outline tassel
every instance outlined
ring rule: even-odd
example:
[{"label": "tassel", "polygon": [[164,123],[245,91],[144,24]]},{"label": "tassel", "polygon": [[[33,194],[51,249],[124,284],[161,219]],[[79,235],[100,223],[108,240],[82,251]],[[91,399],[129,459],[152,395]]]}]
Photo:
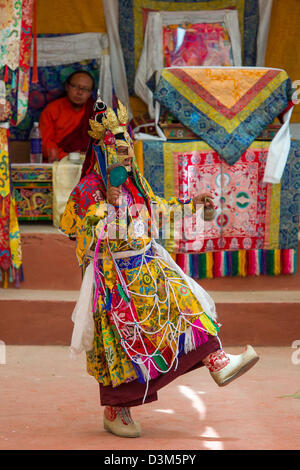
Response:
[{"label": "tassel", "polygon": [[185,337],[185,333],[183,333],[179,336],[178,349],[178,358],[181,357],[184,352]]},{"label": "tassel", "polygon": [[123,288],[120,284],[117,284],[118,291],[120,295],[125,302],[130,303],[130,299],[126,293],[125,292]]},{"label": "tassel", "polygon": [[205,253],[200,253],[198,257],[198,265],[199,279],[204,279],[206,276],[206,257]]},{"label": "tassel", "polygon": [[239,253],[238,251],[234,251],[233,253],[232,251],[232,276],[236,276],[239,275]]},{"label": "tassel", "polygon": [[266,261],[267,259],[266,266],[266,274],[270,275],[274,275],[274,250],[266,250]]},{"label": "tassel", "polygon": [[16,288],[20,288],[20,282],[19,275],[19,271],[17,268],[15,278],[15,286]]},{"label": "tassel", "polygon": [[176,262],[181,269],[185,272],[184,261],[184,256],[186,255],[178,253],[180,254],[177,254],[176,258]]},{"label": "tassel", "polygon": [[148,370],[143,361],[140,357],[138,360],[138,361],[137,365],[140,369],[143,379],[143,383],[147,382],[150,378]]},{"label": "tassel", "polygon": [[16,85],[16,74],[13,70],[12,75],[12,80],[11,85],[12,89],[14,89]]},{"label": "tassel", "polygon": [[111,309],[112,301],[112,294],[108,288],[106,290],[106,301],[105,310],[107,311]]},{"label": "tassel", "polygon": [[162,355],[164,359],[169,366],[171,365],[173,359],[173,355],[174,355],[170,347],[166,346],[161,352]]},{"label": "tassel", "polygon": [[222,275],[227,276],[228,274],[228,268],[227,257],[227,253],[225,250],[223,253],[223,259],[224,265],[223,272],[224,274]]},{"label": "tassel", "polygon": [[267,266],[267,250],[263,249],[261,250],[262,260],[262,274],[266,275],[268,271]]},{"label": "tassel", "polygon": [[147,360],[147,364],[145,366],[149,372],[151,380],[156,378],[160,376],[161,375],[160,371],[157,370],[152,361],[151,358],[148,358]]},{"label": "tassel", "polygon": [[132,360],[132,365],[136,373],[137,377],[137,381],[140,383],[145,383],[145,379],[141,369],[139,365],[133,361]]},{"label": "tassel", "polygon": [[205,331],[202,330],[203,326],[200,320],[201,319],[198,319],[193,323],[192,328],[194,339],[195,349],[196,349],[201,345],[208,341],[208,337]]},{"label": "tassel", "polygon": [[2,283],[3,279],[2,270],[0,267],[0,283]]},{"label": "tassel", "polygon": [[168,370],[168,366],[162,355],[158,352],[152,356],[152,358],[155,363],[162,373],[163,372]]},{"label": "tassel", "polygon": [[190,352],[195,349],[195,345],[194,340],[193,331],[192,327],[188,327],[185,332],[185,336],[184,349],[185,354],[189,353]]},{"label": "tassel", "polygon": [[215,252],[214,255],[214,262],[213,273],[215,278],[222,277],[222,266],[221,268],[222,262],[222,253],[220,252]]},{"label": "tassel", "polygon": [[213,253],[211,252],[207,252],[206,255],[207,259],[206,264],[206,278],[211,279],[213,278]]},{"label": "tassel", "polygon": [[219,275],[220,277],[224,277],[225,273],[225,255],[224,251],[220,251],[222,252],[217,252],[218,256],[219,264]]},{"label": "tassel", "polygon": [[9,66],[5,65],[4,78],[4,82],[7,83],[8,83],[8,67]]},{"label": "tassel", "polygon": [[198,265],[198,255],[192,255],[193,263],[193,277],[198,278],[199,278]]},{"label": "tassel", "polygon": [[289,274],[293,273],[293,250],[288,249],[284,249],[286,250],[283,250],[285,255],[285,274]]},{"label": "tassel", "polygon": [[9,283],[13,283],[13,276],[12,267],[10,267],[9,270]]},{"label": "tassel", "polygon": [[4,273],[4,277],[3,288],[8,288],[8,274],[6,270]]},{"label": "tassel", "polygon": [[281,272],[281,266],[280,251],[279,249],[275,249],[274,252],[274,275],[279,275]]},{"label": "tassel", "polygon": [[246,250],[240,250],[239,253],[239,275],[243,277],[247,276],[246,275]]},{"label": "tassel", "polygon": [[23,282],[24,282],[24,276],[23,267],[21,264],[20,269],[20,281]]},{"label": "tassel", "polygon": [[232,252],[228,251],[227,253],[226,251],[226,258],[227,270],[227,274],[228,276],[232,276]]},{"label": "tassel", "polygon": [[188,256],[188,264],[187,262],[188,268],[188,275],[191,277],[193,277],[193,255],[190,254],[186,256]]},{"label": "tassel", "polygon": [[256,261],[257,262],[256,250],[249,250],[247,253],[247,274],[250,276],[256,275],[257,271]]},{"label": "tassel", "polygon": [[215,322],[205,313],[201,315],[201,319],[200,320],[202,324],[204,329],[209,333],[214,336],[218,333],[220,329],[219,325]]}]

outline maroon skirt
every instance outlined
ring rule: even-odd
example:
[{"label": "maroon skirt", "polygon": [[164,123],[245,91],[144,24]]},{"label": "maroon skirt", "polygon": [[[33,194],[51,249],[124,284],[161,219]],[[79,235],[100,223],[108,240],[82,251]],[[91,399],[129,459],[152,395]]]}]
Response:
[{"label": "maroon skirt", "polygon": [[180,376],[191,371],[203,366],[202,360],[208,355],[220,349],[220,344],[217,337],[208,335],[208,341],[189,353],[182,355],[178,361],[178,366],[176,370],[172,369],[168,372],[159,376],[158,378],[150,380],[147,394],[145,400],[144,399],[146,388],[146,384],[137,382],[137,381],[122,384],[116,387],[108,386],[103,386],[100,382],[100,402],[102,406],[112,406],[131,407],[158,400],[157,390],[159,390]]}]

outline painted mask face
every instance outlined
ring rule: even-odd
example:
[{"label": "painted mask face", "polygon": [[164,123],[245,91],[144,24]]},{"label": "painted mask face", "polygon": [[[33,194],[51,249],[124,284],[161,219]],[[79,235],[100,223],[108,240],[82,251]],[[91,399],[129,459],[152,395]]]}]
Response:
[{"label": "painted mask face", "polygon": [[[94,107],[95,115],[94,120],[90,120],[91,130],[89,132],[90,136],[97,140],[98,152],[100,146],[105,160],[105,173],[108,173],[112,185],[118,186],[120,181],[124,182],[127,178],[127,172],[131,171],[131,167],[134,157],[133,142],[127,130],[128,112],[119,100],[118,105],[118,109],[116,113],[105,105],[99,95]],[[103,163],[101,167],[103,174]]]}]

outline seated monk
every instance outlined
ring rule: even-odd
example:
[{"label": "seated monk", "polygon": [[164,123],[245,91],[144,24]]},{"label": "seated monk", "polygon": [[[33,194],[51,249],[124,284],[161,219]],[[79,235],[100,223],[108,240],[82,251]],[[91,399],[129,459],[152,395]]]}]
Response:
[{"label": "seated monk", "polygon": [[65,87],[66,95],[48,104],[42,112],[40,118],[40,126],[42,137],[42,150],[45,161],[53,162],[57,160],[60,160],[71,152],[77,152],[85,153],[89,142],[89,137],[88,133],[89,125],[89,119],[93,111],[93,107],[94,101],[91,95],[94,87],[94,79],[87,71],[76,71],[68,77]]}]

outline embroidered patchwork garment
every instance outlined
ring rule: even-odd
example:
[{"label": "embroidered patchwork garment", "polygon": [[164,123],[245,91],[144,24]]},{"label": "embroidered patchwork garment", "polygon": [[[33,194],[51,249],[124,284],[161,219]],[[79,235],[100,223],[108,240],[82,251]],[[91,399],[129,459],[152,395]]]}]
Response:
[{"label": "embroidered patchwork garment", "polygon": [[188,67],[184,68],[169,68],[162,71],[160,80],[153,97],[185,126],[190,129],[210,146],[230,165],[234,164],[266,127],[269,124],[289,107],[292,97],[292,86],[291,81],[285,71],[277,69],[255,68],[226,68]]},{"label": "embroidered patchwork garment", "polygon": [[8,145],[8,130],[0,126],[0,273],[3,283],[3,287],[8,287],[8,282],[16,281],[16,286],[19,286],[19,281],[22,276],[19,276],[19,268],[21,268],[22,262],[21,244],[16,205],[11,183],[9,162]]},{"label": "embroidered patchwork garment", "polygon": [[[91,349],[87,349],[87,370],[98,382],[115,387],[123,383],[137,380],[143,383],[156,378],[172,369],[183,354],[187,354],[207,342],[210,336],[216,336],[219,330],[212,306],[207,304],[207,294],[195,295],[189,281],[176,271],[176,265],[169,264],[152,241],[151,236],[142,227],[146,228],[150,215],[148,207],[132,179],[128,179],[122,188],[128,196],[128,211],[126,219],[127,234],[125,238],[113,237],[108,230],[108,237],[105,241],[100,235],[109,218],[109,206],[103,198],[98,204],[93,204],[92,186],[84,184],[90,174],[95,181],[95,173],[90,173],[78,184],[71,196],[61,221],[61,229],[66,233],[75,235],[77,240],[76,250],[79,263],[87,266],[86,275],[92,261],[95,281],[94,310],[93,318],[94,326],[94,337]],[[179,204],[178,200],[173,198],[168,201],[163,201],[153,194],[146,181],[142,178],[151,202],[165,206]],[[125,220],[121,215],[122,207],[117,210],[117,217],[109,221],[110,227]],[[126,256],[113,259],[112,254],[119,255],[126,251]],[[91,202],[85,216],[83,214],[89,202]],[[137,201],[139,206],[138,217],[136,213]],[[133,222],[138,219],[139,227]],[[142,253],[136,255],[136,250]]]},{"label": "embroidered patchwork garment", "polygon": [[139,60],[142,50],[144,33],[147,21],[147,16],[149,11],[193,11],[225,9],[236,9],[238,13],[241,36],[243,41],[244,55],[243,64],[251,66],[256,64],[256,40],[259,22],[258,7],[258,0],[253,0],[249,1],[243,0],[175,0],[171,1],[165,0],[119,0],[119,27],[120,41],[122,46],[127,76],[128,85],[130,94],[134,96],[134,79]]},{"label": "embroidered patchwork garment", "polygon": [[235,165],[231,166],[224,162],[214,150],[204,142],[199,141],[179,142],[159,142],[145,141],[136,147],[137,157],[143,160],[144,174],[156,193],[166,198],[174,195],[178,197],[191,196],[199,192],[212,193],[217,213],[214,221],[205,223],[203,236],[194,245],[194,240],[164,241],[169,252],[176,252],[176,261],[187,274],[197,278],[235,275],[288,274],[296,271],[296,253],[298,241],[299,209],[300,145],[298,141],[292,141],[289,157],[280,184],[263,184],[262,179],[270,142],[255,141]]}]

